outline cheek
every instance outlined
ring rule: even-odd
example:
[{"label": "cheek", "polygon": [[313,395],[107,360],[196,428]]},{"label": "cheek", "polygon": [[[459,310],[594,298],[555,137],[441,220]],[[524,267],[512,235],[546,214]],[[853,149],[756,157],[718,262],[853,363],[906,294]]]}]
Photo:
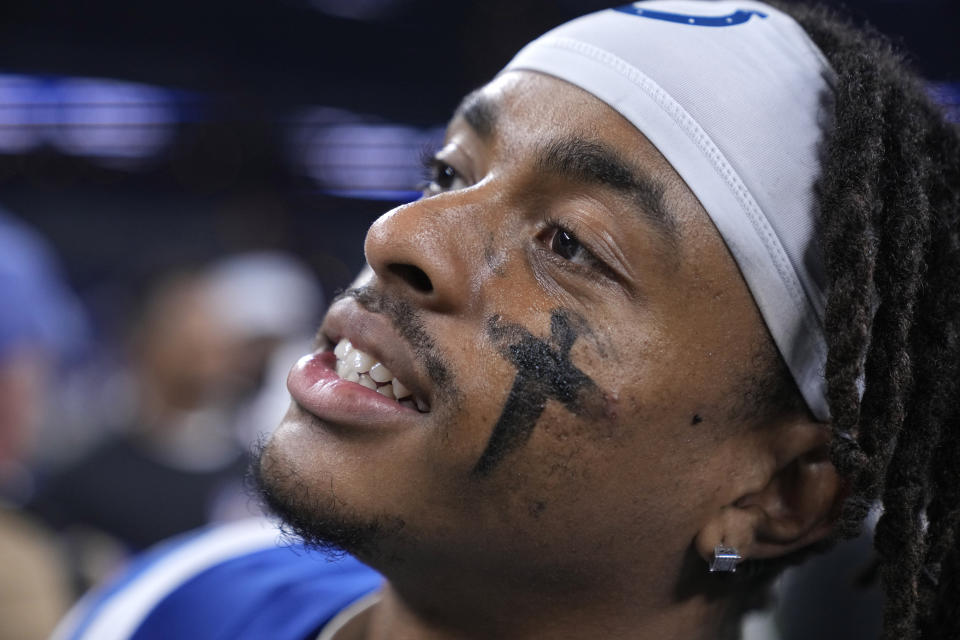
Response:
[{"label": "cheek", "polygon": [[580,354],[580,360],[602,390],[607,401],[606,413],[600,420],[569,420],[554,408],[545,415],[539,438],[542,466],[555,487],[567,482],[569,494],[580,494],[587,501],[615,499],[636,514],[665,513],[675,511],[671,506],[681,500],[695,509],[697,504],[708,501],[701,478],[711,465],[711,453],[727,431],[720,408],[725,395],[712,393],[718,385],[717,371],[709,373],[716,378],[711,381],[701,372],[691,375],[690,353],[676,354],[657,330],[647,330],[644,335],[615,343],[602,356],[595,350]]},{"label": "cheek", "polygon": [[725,425],[732,399],[738,392],[742,363],[737,359],[740,352],[734,347],[744,341],[740,331],[720,331],[717,323],[708,320],[698,322],[688,321],[671,323],[669,327],[648,331],[642,336],[629,338],[620,352],[630,356],[622,356],[616,365],[622,373],[612,384],[618,385],[622,411],[643,425],[663,425],[666,437],[686,438],[720,433]]},{"label": "cheek", "polygon": [[500,496],[494,501],[478,499],[474,522],[498,531],[497,536],[516,540],[545,557],[576,557],[593,562],[606,562],[611,557],[632,558],[631,541],[643,540],[662,549],[664,558],[679,556],[696,533],[702,506],[710,501],[695,480],[698,459],[675,434],[664,433],[660,426],[630,416],[604,421],[575,420],[556,405],[549,406],[527,448],[505,464],[499,475],[492,479],[486,490]]}]

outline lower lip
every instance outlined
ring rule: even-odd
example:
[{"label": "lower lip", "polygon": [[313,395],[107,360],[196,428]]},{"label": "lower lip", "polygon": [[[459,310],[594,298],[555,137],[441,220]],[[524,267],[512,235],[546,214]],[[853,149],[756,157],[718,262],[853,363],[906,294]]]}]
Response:
[{"label": "lower lip", "polygon": [[367,427],[382,427],[419,418],[422,414],[359,384],[340,378],[335,371],[336,357],[332,352],[326,351],[303,356],[294,366],[288,375],[287,386],[294,401],[309,412],[324,421],[337,424]]}]

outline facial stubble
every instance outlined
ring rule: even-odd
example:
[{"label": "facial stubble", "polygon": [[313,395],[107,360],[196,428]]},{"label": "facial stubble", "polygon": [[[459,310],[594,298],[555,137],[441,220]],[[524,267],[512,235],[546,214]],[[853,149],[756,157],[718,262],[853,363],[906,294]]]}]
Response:
[{"label": "facial stubble", "polygon": [[335,555],[346,552],[368,561],[374,560],[384,552],[383,540],[400,537],[405,525],[404,519],[388,514],[360,514],[337,495],[335,479],[330,475],[326,489],[319,490],[298,472],[295,464],[286,458],[273,439],[265,442],[261,439],[255,446],[252,458],[250,474],[260,500],[270,511],[281,519],[283,532],[328,555]]}]

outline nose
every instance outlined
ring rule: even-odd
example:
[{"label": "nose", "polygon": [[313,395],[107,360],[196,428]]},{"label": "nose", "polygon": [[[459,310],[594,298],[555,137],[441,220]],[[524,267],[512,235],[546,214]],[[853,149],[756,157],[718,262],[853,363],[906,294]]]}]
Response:
[{"label": "nose", "polygon": [[386,287],[402,289],[402,294],[423,307],[447,313],[464,304],[470,294],[471,262],[469,255],[468,231],[461,223],[465,218],[465,212],[454,207],[445,206],[447,197],[440,196],[404,205],[381,216],[371,227],[366,236],[365,247],[367,262]]}]

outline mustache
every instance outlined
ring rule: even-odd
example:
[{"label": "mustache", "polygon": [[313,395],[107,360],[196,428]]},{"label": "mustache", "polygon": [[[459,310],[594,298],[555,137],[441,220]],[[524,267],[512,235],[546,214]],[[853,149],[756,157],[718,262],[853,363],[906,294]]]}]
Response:
[{"label": "mustache", "polygon": [[426,372],[436,389],[443,394],[449,396],[458,395],[458,390],[451,370],[432,336],[425,329],[421,314],[414,306],[404,299],[389,295],[371,286],[367,285],[348,289],[335,297],[333,303],[346,298],[352,298],[366,311],[387,317],[392,323],[402,339],[411,346],[416,359],[423,363]]}]

